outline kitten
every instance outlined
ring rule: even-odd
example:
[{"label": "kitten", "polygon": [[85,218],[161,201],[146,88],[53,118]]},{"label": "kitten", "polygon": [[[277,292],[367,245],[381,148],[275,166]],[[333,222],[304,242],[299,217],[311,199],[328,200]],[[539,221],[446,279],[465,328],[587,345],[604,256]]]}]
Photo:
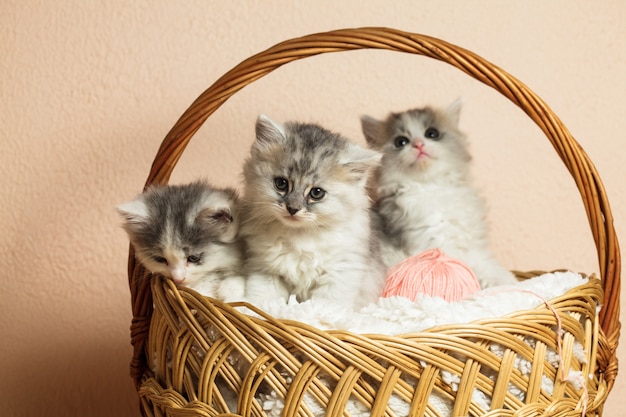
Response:
[{"label": "kitten", "polygon": [[124,220],[123,227],[135,249],[136,258],[151,272],[162,275],[173,280],[176,284],[191,288],[204,295],[227,301],[233,301],[244,298],[245,281],[238,271],[241,264],[241,257],[239,243],[236,239],[238,229],[237,196],[235,190],[214,188],[203,181],[197,181],[186,185],[155,186],[148,189],[133,200],[117,207],[118,211]]},{"label": "kitten", "polygon": [[382,122],[366,115],[361,118],[362,129],[369,146],[383,153],[382,164],[376,175],[376,201],[375,210],[379,215],[384,236],[382,249],[387,266],[393,265],[405,258],[431,248],[439,248],[448,255],[460,259],[470,266],[483,287],[516,282],[513,274],[498,263],[488,247],[486,219],[486,209],[483,201],[469,181],[470,154],[468,150],[466,138],[458,129],[461,101],[457,100],[445,110],[427,107],[391,114]]},{"label": "kitten", "polygon": [[315,298],[323,298],[339,302],[348,307],[358,307],[377,300],[384,284],[384,268],[375,246],[370,221],[370,201],[365,188],[368,176],[380,162],[381,154],[353,143],[339,135],[314,124],[288,122],[282,125],[261,115],[256,122],[256,138],[243,170],[245,182],[242,209],[241,235],[246,243],[246,263],[247,269],[246,298],[253,303],[266,299],[281,298],[286,300],[292,294],[300,301]]}]

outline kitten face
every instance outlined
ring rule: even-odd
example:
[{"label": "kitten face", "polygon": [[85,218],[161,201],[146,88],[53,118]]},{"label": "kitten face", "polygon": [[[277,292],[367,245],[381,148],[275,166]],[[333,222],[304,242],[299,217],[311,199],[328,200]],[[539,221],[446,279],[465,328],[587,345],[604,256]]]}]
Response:
[{"label": "kitten face", "polygon": [[205,276],[207,272],[219,268],[223,261],[221,252],[224,246],[233,243],[237,229],[237,217],[235,209],[236,197],[234,190],[214,189],[201,181],[185,185],[156,187],[147,190],[134,200],[118,207],[118,211],[124,220],[123,227],[135,249],[138,260],[150,271],[172,279],[178,284],[190,285]]},{"label": "kitten face", "polygon": [[349,215],[351,209],[362,198],[355,198],[354,194],[361,194],[369,172],[378,164],[380,154],[363,148],[317,125],[300,123],[288,123],[281,125],[262,115],[256,125],[257,139],[252,148],[250,157],[243,168],[246,182],[244,200],[251,207],[250,211],[255,220],[269,224],[277,222],[289,228],[327,227]]},{"label": "kitten face", "polygon": [[383,160],[383,165],[388,169],[400,171],[405,175],[416,179],[431,178],[454,171],[467,164],[470,158],[466,145],[464,136],[458,129],[458,121],[461,103],[457,101],[445,110],[428,107],[410,110],[399,113],[392,113],[383,121],[379,121],[367,116],[361,117],[362,129],[369,145],[375,149],[379,149],[384,153]]}]

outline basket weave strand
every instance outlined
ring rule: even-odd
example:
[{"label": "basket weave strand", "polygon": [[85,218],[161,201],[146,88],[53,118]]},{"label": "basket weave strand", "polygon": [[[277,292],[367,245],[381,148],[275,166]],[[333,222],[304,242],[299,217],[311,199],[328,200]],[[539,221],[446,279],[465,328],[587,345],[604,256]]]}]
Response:
[{"label": "basket weave strand", "polygon": [[[592,162],[564,125],[542,100],[521,82],[491,63],[467,50],[432,37],[384,28],[361,28],[340,30],[310,35],[282,42],[245,60],[225,74],[195,100],[167,134],[158,151],[145,185],[167,183],[173,170],[191,138],[211,114],[240,89],[287,63],[319,54],[362,49],[381,49],[421,55],[447,63],[499,92],[524,111],[542,130],[567,168],[576,184],[586,211],[598,258],[602,294],[591,297],[604,303],[598,317],[592,312],[586,312],[580,317],[591,317],[591,321],[583,321],[590,335],[573,335],[591,352],[590,365],[597,363],[598,369],[587,370],[600,378],[597,389],[589,399],[590,410],[601,410],[602,402],[612,387],[617,373],[616,349],[619,336],[620,253],[609,203],[601,180]],[[247,360],[254,361],[271,351],[270,356],[278,354],[273,360],[294,373],[314,380],[313,373],[322,372],[333,376],[348,389],[328,398],[328,388],[313,382],[298,382],[310,388],[312,393],[327,402],[329,415],[340,415],[350,389],[365,402],[373,400],[372,416],[389,411],[385,404],[391,392],[378,390],[362,381],[357,368],[345,368],[343,360],[359,360],[361,353],[353,357],[346,351],[344,336],[331,338],[296,324],[289,328],[268,318],[262,333],[267,332],[267,346],[253,346],[239,330],[243,327],[257,330],[260,323],[248,321],[239,314],[228,317],[238,326],[216,324],[229,340],[241,343],[239,353]],[[167,284],[152,285],[141,265],[136,262],[131,246],[129,260],[129,277],[133,314],[131,337],[134,350],[131,372],[138,389],[142,392],[142,409],[146,414],[151,407],[146,399],[167,393],[169,389],[158,388],[149,365],[149,338],[158,339],[153,333],[156,319],[174,329],[182,317],[200,342],[203,323],[196,323],[192,312],[173,311],[170,303],[193,303],[192,298],[172,300],[171,295],[176,289],[167,290]],[[436,415],[426,400],[430,392],[437,388],[435,371],[432,364],[420,370],[417,394],[411,396],[411,389],[403,384],[394,368],[380,368],[369,375],[391,384],[392,380],[399,388],[393,393],[411,401],[411,410],[419,415]],[[458,370],[466,383],[456,396],[455,413],[477,413],[468,397],[474,384],[482,384],[490,391],[489,384],[478,371],[480,366],[470,359]],[[517,411],[509,415],[561,415],[559,409],[567,410],[576,396],[573,392],[560,404],[553,404],[546,407],[532,403],[539,394],[533,387],[542,382],[530,379],[529,397],[525,406],[516,403]],[[307,346],[298,346],[320,354],[314,366],[301,363],[273,338],[278,328],[286,338],[296,337],[306,341]],[[501,381],[518,378],[506,362],[512,359],[508,354],[499,359]],[[509,405],[520,401],[506,393],[506,388],[493,391],[493,403]],[[278,390],[283,390],[280,372],[267,367],[268,383]],[[293,389],[286,394],[294,412],[308,414],[296,406],[302,391]],[[253,415],[263,415],[254,401],[240,398],[239,402]],[[532,355],[541,355],[541,351],[555,341],[539,341]],[[189,344],[178,348],[181,355],[192,358]],[[333,361],[333,349],[344,350],[345,358]],[[174,382],[178,386],[185,378],[182,365]],[[368,339],[361,348],[367,350],[381,341]],[[213,305],[207,314],[224,315],[223,311]],[[520,322],[519,327],[510,330],[518,334],[528,323]],[[230,350],[226,347],[215,355],[225,357]],[[164,317],[154,309],[171,312],[169,317]],[[210,397],[214,390],[207,385],[203,387]],[[397,363],[398,370],[407,368],[407,364]],[[152,296],[161,293],[162,304]],[[162,330],[161,338],[167,339],[168,331]],[[511,338],[503,336],[507,343],[516,343]],[[207,309],[207,305],[201,303],[195,307]],[[599,327],[590,325],[595,320],[599,321]],[[194,358],[196,369],[203,368]],[[185,384],[193,385],[195,381],[185,380]],[[215,345],[200,348],[218,349]],[[177,407],[190,407],[181,402]],[[213,411],[206,410],[207,415],[214,415]],[[591,302],[586,294],[582,299]],[[380,366],[370,363],[362,366]],[[471,351],[473,346],[464,346]]]},{"label": "basket weave strand", "polygon": [[[564,334],[561,354],[565,368],[587,375],[593,373],[594,351],[587,346],[585,359],[581,361],[572,354],[575,341],[588,346],[598,325],[594,307],[602,301],[602,289],[597,279],[550,302],[552,310],[541,308],[500,318],[482,320],[466,325],[447,325],[406,336],[358,335],[341,331],[324,332],[304,324],[276,320],[266,316],[265,320],[244,316],[229,305],[208,302],[195,296],[187,290],[177,290],[171,281],[154,280],[155,310],[148,352],[154,352],[159,358],[156,362],[167,365],[172,372],[164,372],[164,388],[155,380],[144,381],[139,394],[158,408],[165,407],[172,416],[202,404],[225,404],[222,394],[214,390],[220,377],[227,379],[233,390],[241,392],[239,399],[241,415],[263,415],[258,404],[249,393],[257,390],[260,379],[265,379],[285,400],[285,409],[298,409],[302,393],[307,390],[323,404],[330,416],[340,416],[350,395],[382,415],[394,415],[387,407],[390,393],[412,405],[411,415],[439,416],[427,400],[432,394],[455,401],[456,415],[482,415],[483,411],[471,400],[475,390],[491,394],[494,404],[517,410],[516,414],[504,412],[496,415],[550,415],[576,416],[583,405],[592,412],[600,410],[608,392],[606,381],[594,378],[590,398],[583,397],[576,388],[562,379],[560,369],[545,360],[547,351],[559,352],[553,328],[557,323],[553,310],[558,312]],[[222,336],[208,351],[190,349],[187,328],[220,327]],[[250,365],[246,376],[239,378],[233,364],[224,360],[232,353],[230,346],[234,347]],[[454,392],[440,380],[441,371],[459,376],[459,391]],[[554,395],[558,400],[550,402],[542,386],[545,378],[554,381]],[[524,360],[533,367],[531,375],[524,375],[516,368],[514,357]],[[528,393],[525,403],[508,391],[511,384]],[[164,404],[173,394],[184,392],[191,400]],[[337,383],[332,392],[316,378],[320,374]],[[494,344],[506,348],[501,358],[488,348]],[[196,377],[204,390],[191,388]],[[169,350],[173,357],[159,357]],[[415,387],[409,382],[412,378],[419,381]],[[535,341],[531,346],[525,341],[528,337]],[[289,386],[285,382],[287,378],[293,380]],[[182,297],[187,303],[176,303]],[[393,380],[396,384],[382,385]]]}]

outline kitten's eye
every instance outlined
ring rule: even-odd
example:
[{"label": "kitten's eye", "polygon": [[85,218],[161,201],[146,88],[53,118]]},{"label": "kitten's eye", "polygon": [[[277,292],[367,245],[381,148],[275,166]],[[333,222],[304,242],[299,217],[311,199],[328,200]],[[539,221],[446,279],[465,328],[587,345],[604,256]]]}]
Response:
[{"label": "kitten's eye", "polygon": [[438,140],[440,137],[440,132],[435,128],[431,127],[425,130],[425,137],[429,139]]},{"label": "kitten's eye", "polygon": [[274,185],[277,190],[283,192],[287,191],[289,187],[289,183],[287,179],[282,177],[278,177],[274,178]]},{"label": "kitten's eye", "polygon": [[401,148],[407,145],[410,141],[407,137],[403,136],[399,136],[395,138],[394,143],[395,147],[397,148]]},{"label": "kitten's eye", "polygon": [[167,260],[163,257],[159,256],[155,256],[154,259],[157,262],[163,264],[168,264]]},{"label": "kitten's eye", "polygon": [[326,192],[326,191],[321,188],[315,187],[310,190],[309,195],[312,199],[316,200],[320,200],[321,199],[325,196]]},{"label": "kitten's eye", "polygon": [[199,255],[191,255],[187,257],[187,262],[190,263],[196,264],[200,262],[201,258]]}]

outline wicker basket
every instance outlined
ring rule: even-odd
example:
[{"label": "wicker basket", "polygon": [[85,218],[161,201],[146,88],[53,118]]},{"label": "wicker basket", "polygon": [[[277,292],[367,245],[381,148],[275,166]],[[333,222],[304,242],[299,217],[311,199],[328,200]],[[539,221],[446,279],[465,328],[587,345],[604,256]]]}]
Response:
[{"label": "wicker basket", "polygon": [[[355,401],[371,416],[398,415],[390,403],[401,400],[411,416],[442,416],[431,400],[436,397],[450,403],[453,416],[559,416],[600,415],[617,373],[616,349],[619,333],[620,255],[609,204],[598,173],[584,151],[543,101],[515,78],[471,52],[431,37],[382,28],[364,28],[332,31],[285,41],[242,62],[219,79],[192,104],[166,136],[156,156],[146,184],[165,184],[189,141],[206,119],[237,91],[284,64],[318,54],[370,48],[418,54],[446,62],[503,94],[519,107],[542,129],[576,182],[585,207],[597,251],[600,276],[541,307],[500,318],[475,322],[470,325],[443,326],[406,336],[359,335],[340,331],[322,331],[300,323],[245,315],[231,305],[198,296],[191,291],[177,289],[169,280],[146,279],[147,272],[135,261],[131,246],[129,261],[129,278],[133,312],[131,334],[134,353],[131,369],[144,416],[266,416],[258,400],[259,393],[272,392],[284,402],[283,416],[313,416],[312,403],[321,405],[328,416],[349,416],[346,406]],[[561,365],[589,376],[580,385],[564,382],[559,369],[545,359],[547,352],[560,352]],[[456,377],[458,390],[441,381],[444,372]],[[474,398],[478,391],[491,400],[487,411]],[[529,373],[521,373],[515,364],[519,358],[532,365]],[[584,358],[574,353],[575,345],[584,347]],[[503,348],[498,356],[490,348],[495,344]],[[554,386],[549,392],[542,386],[546,379]]]}]

